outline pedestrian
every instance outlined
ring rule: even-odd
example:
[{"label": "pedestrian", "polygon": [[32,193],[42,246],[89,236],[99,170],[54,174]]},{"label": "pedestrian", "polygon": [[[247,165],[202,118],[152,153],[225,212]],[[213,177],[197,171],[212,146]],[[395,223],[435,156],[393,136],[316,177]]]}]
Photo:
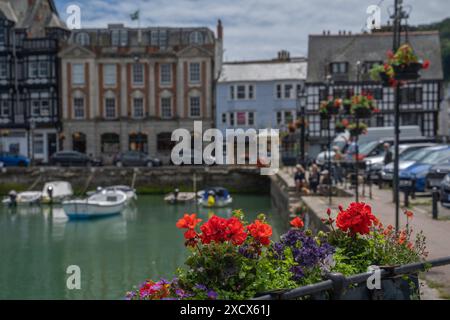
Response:
[{"label": "pedestrian", "polygon": [[317,189],[320,182],[320,172],[318,167],[317,164],[313,164],[310,169],[309,176],[309,188],[315,193],[317,193]]},{"label": "pedestrian", "polygon": [[336,184],[343,184],[343,180],[342,167],[343,156],[338,146],[334,146],[333,149],[334,153],[333,162],[334,166],[333,167],[333,177],[335,181]]},{"label": "pedestrian", "polygon": [[295,186],[296,184],[296,190],[297,192],[301,192],[304,191],[305,188],[307,188],[306,174],[304,167],[302,165],[298,164],[296,167],[296,172],[294,176]]},{"label": "pedestrian", "polygon": [[391,150],[391,147],[389,143],[385,143],[384,146],[385,155],[384,156],[384,165],[387,165],[393,162],[393,154]]}]

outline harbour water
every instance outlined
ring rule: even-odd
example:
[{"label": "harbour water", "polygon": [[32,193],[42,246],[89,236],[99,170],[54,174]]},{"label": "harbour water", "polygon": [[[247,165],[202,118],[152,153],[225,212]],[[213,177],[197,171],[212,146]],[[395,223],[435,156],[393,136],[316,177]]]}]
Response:
[{"label": "harbour water", "polygon": [[[162,196],[141,196],[135,205],[130,207],[120,216],[105,219],[89,221],[68,221],[62,209],[57,207],[20,207],[14,210],[0,206],[0,299],[122,299],[126,291],[148,278],[156,279],[172,277],[177,267],[182,266],[187,251],[184,245],[183,232],[175,227],[176,221],[185,213],[198,212],[199,217],[206,220],[209,210],[187,204],[172,206],[165,203]],[[245,210],[247,220],[252,220],[260,213],[266,213],[274,231],[274,239],[278,238],[285,226],[280,217],[271,207],[270,197],[262,195],[258,196],[244,195],[234,197],[233,208]],[[81,270],[81,290],[67,290],[66,281],[69,276],[66,272],[67,267],[73,265],[79,266]],[[231,215],[231,209],[216,209],[214,213],[225,217]]]}]

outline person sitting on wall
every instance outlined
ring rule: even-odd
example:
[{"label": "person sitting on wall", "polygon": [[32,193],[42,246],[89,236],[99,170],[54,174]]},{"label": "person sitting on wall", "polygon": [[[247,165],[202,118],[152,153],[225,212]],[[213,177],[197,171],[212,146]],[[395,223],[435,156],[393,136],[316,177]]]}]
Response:
[{"label": "person sitting on wall", "polygon": [[296,172],[294,176],[294,179],[296,187],[296,191],[300,193],[304,193],[308,194],[309,193],[309,189],[308,191],[307,187],[306,172],[303,166],[299,164],[296,167]]},{"label": "person sitting on wall", "polygon": [[330,178],[331,180],[330,174],[328,170],[325,170],[321,172],[320,177],[318,189],[319,193],[324,195],[328,194],[330,185]]},{"label": "person sitting on wall", "polygon": [[320,174],[319,167],[315,163],[311,166],[309,174],[309,189],[315,193],[317,193],[317,189],[320,182]]}]

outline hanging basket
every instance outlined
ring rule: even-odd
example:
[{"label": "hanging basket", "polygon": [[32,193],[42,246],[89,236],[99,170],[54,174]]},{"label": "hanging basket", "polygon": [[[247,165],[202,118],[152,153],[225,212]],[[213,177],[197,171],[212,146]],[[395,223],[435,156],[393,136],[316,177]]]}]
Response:
[{"label": "hanging basket", "polygon": [[369,108],[363,107],[357,107],[359,108],[354,108],[353,113],[356,118],[363,119],[368,118],[371,116],[372,112]]},{"label": "hanging basket", "polygon": [[391,80],[387,73],[386,72],[383,72],[379,73],[379,74],[381,82],[384,87],[390,87],[391,85],[391,81],[389,80]]},{"label": "hanging basket", "polygon": [[419,72],[422,68],[422,64],[420,63],[409,63],[411,64],[403,65],[393,65],[394,70],[395,74],[395,79],[399,81],[417,80],[420,77]]},{"label": "hanging basket", "polygon": [[347,115],[351,114],[351,103],[347,103],[343,104],[343,113]]}]

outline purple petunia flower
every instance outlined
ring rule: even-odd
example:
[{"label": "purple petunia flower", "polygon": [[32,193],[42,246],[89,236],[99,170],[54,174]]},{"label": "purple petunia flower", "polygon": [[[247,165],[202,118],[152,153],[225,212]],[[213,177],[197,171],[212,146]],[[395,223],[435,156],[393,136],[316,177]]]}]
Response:
[{"label": "purple petunia flower", "polygon": [[207,294],[209,299],[216,300],[218,296],[218,295],[215,291],[211,290],[209,290]]}]

